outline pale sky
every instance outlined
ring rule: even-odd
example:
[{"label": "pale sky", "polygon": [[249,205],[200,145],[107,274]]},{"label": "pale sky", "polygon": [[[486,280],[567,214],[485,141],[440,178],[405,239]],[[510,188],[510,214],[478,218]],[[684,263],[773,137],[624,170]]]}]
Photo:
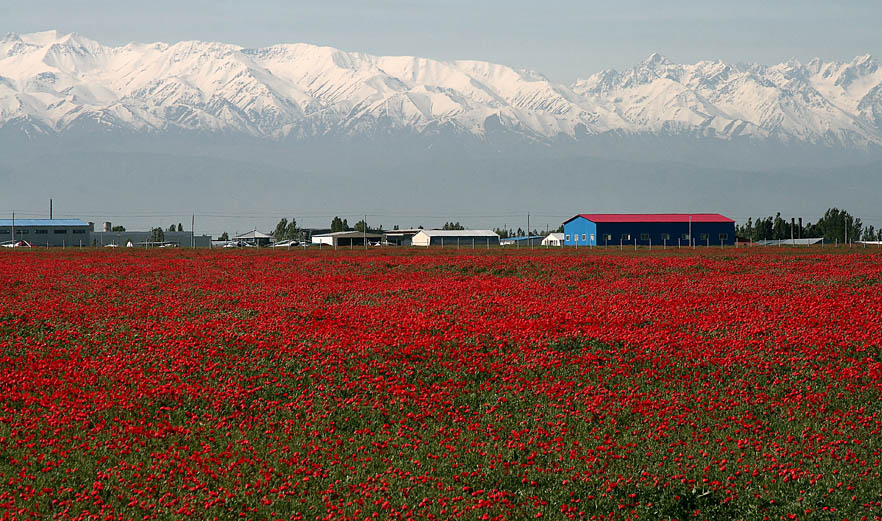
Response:
[{"label": "pale sky", "polygon": [[706,59],[771,64],[794,58],[805,61],[817,56],[823,59],[849,60],[864,53],[882,57],[882,2],[876,0],[817,1],[813,0],[668,1],[648,0],[591,1],[455,0],[431,1],[403,0],[362,1],[354,0],[252,0],[247,2],[227,0],[157,0],[137,3],[114,0],[33,0],[25,1],[0,0],[0,34],[11,32],[21,33],[55,29],[82,34],[106,44],[118,45],[133,42],[211,40],[256,47],[277,43],[305,42],[382,55],[415,55],[439,59],[478,59],[536,70],[558,82],[569,82],[606,68],[627,68],[656,51],[679,63]]}]

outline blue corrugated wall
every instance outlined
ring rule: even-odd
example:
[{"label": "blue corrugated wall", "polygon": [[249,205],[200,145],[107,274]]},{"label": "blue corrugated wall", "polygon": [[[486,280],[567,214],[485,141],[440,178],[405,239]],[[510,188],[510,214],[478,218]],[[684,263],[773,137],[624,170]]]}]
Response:
[{"label": "blue corrugated wall", "polygon": [[564,244],[570,246],[595,246],[598,244],[597,239],[597,224],[584,218],[580,217],[564,224]]}]

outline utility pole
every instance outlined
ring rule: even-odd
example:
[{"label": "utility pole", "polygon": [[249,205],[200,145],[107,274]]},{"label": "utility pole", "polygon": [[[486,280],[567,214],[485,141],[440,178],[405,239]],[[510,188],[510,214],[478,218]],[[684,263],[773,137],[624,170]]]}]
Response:
[{"label": "utility pole", "polygon": [[526,232],[528,242],[529,242],[531,251],[533,248],[532,237],[530,225],[530,215],[528,211],[527,218],[527,234]]},{"label": "utility pole", "polygon": [[691,244],[692,240],[692,217],[690,213],[689,217],[688,234],[688,238]]},{"label": "utility pole", "polygon": [[191,217],[191,248],[195,248],[195,212]]},{"label": "utility pole", "polygon": [[54,199],[50,198],[50,209],[49,207],[50,213],[49,218],[50,220],[53,219],[53,200]]},{"label": "utility pole", "polygon": [[12,225],[11,229],[12,235],[12,241],[14,247],[15,241],[15,214],[13,210],[12,215]]},{"label": "utility pole", "polygon": [[366,230],[367,230],[366,213],[363,218],[363,237],[364,249],[367,249]]}]

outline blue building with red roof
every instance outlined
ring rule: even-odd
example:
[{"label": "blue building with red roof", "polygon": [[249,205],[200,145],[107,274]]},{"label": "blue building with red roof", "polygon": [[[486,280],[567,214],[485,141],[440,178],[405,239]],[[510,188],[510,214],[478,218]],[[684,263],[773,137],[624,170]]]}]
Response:
[{"label": "blue building with red roof", "polygon": [[692,244],[704,246],[733,245],[735,240],[735,221],[720,214],[695,213],[691,214],[579,214],[564,222],[564,245],[571,246],[640,245],[678,245],[686,246]]}]

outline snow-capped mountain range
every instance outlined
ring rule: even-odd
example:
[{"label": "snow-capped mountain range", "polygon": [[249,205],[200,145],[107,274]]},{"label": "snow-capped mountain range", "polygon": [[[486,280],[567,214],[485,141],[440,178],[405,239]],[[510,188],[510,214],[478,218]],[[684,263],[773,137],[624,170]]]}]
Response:
[{"label": "snow-capped mountain range", "polygon": [[0,127],[19,128],[30,135],[61,133],[80,127],[118,129],[140,132],[190,131],[236,133],[274,139],[334,135],[367,135],[405,131],[423,135],[451,133],[485,139],[498,132],[509,132],[532,142],[574,140],[605,133],[702,136],[724,139],[746,138],[849,148],[882,147],[882,66],[868,55],[844,63],[813,60],[805,64],[793,61],[771,66],[728,64],[717,60],[678,65],[655,53],[628,71],[603,71],[569,85],[557,84],[539,73],[480,61],[440,61],[410,56],[382,57],[306,44],[287,44],[255,49],[214,42],[134,43],[119,47],[105,46],[80,35],[50,32],[10,34],[0,38]]}]

